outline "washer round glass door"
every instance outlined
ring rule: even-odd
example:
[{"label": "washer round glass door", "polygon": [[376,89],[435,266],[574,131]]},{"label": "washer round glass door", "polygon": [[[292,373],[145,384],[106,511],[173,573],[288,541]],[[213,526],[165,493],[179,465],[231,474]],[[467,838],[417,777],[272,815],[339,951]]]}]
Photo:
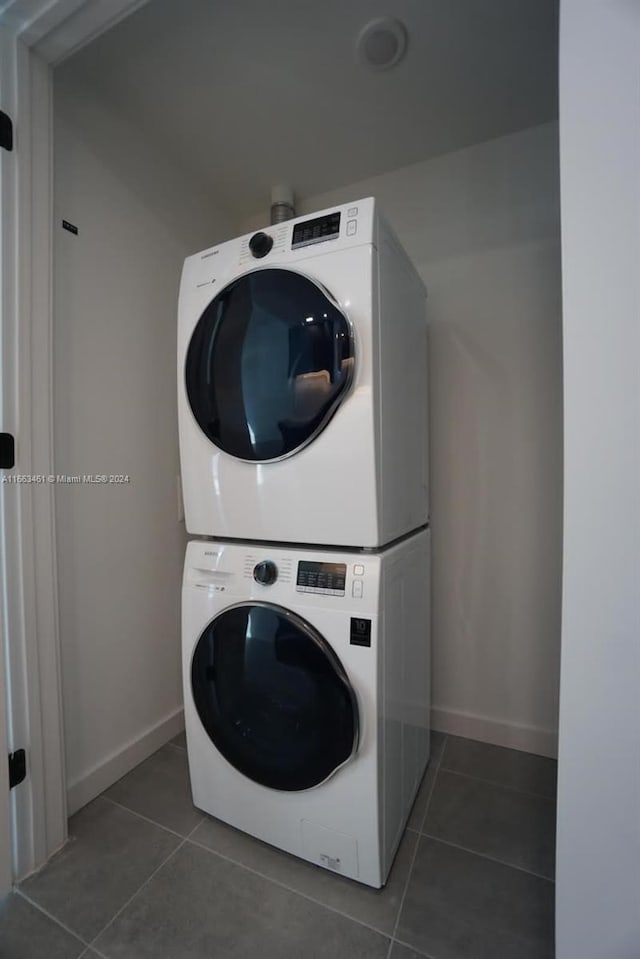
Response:
[{"label": "washer round glass door", "polygon": [[226,609],[208,625],[197,642],[191,665],[192,692],[198,715],[212,742],[231,765],[253,781],[275,789],[293,791],[308,789],[326,780],[355,753],[358,737],[358,713],[355,695],[339,659],[324,638],[309,623],[288,610],[269,604],[243,604]]},{"label": "washer round glass door", "polygon": [[221,450],[241,460],[260,462],[282,459],[307,445],[325,428],[349,388],[354,368],[354,346],[350,323],[324,289],[309,278],[285,269],[260,269],[241,276],[219,292],[199,318],[186,355],[185,380],[188,400],[195,418],[205,435]]}]

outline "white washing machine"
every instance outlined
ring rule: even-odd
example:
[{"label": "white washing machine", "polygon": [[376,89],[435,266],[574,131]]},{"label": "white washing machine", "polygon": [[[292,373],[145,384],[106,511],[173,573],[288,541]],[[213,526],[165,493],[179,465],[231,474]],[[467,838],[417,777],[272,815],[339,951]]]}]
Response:
[{"label": "white washing machine", "polygon": [[183,668],[186,732],[193,801],[198,808],[272,845],[348,877],[378,888],[385,883],[430,752],[430,675],[429,530],[422,530],[379,554],[198,541],[188,544],[183,585]]},{"label": "white washing machine", "polygon": [[178,348],[178,408],[183,491],[187,531],[195,534],[259,540],[375,547],[383,545],[427,523],[429,511],[427,437],[427,343],[425,287],[371,198],[268,227],[187,258],[184,265],[179,297]]}]

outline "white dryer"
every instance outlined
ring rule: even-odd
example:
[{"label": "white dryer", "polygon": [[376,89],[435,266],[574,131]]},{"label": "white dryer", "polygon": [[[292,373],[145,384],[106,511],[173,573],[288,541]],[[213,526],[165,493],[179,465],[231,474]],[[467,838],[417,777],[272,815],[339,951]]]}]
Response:
[{"label": "white dryer", "polygon": [[182,479],[187,531],[195,534],[256,540],[380,547],[428,521],[426,292],[423,283],[371,198],[269,227],[189,257],[184,263],[179,300],[178,343],[178,402]]},{"label": "white dryer", "polygon": [[183,590],[183,668],[186,732],[193,801],[198,808],[268,843],[331,870],[378,888],[385,882],[430,752],[430,681],[429,530],[422,530],[380,554],[370,554],[197,541],[187,545]]}]

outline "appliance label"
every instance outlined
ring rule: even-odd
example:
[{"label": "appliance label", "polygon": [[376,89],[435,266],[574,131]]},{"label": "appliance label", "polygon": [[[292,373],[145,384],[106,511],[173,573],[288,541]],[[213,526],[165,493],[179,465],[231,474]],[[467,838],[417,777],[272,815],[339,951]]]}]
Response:
[{"label": "appliance label", "polygon": [[350,622],[350,644],[353,645],[371,647],[371,629],[372,621],[369,619],[351,617]]}]

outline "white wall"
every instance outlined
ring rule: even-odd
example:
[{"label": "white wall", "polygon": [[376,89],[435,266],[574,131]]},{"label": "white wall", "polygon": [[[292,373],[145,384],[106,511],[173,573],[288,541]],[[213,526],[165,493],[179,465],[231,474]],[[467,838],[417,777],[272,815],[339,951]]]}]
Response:
[{"label": "white wall", "polygon": [[[431,348],[431,452],[433,548],[433,678],[434,724],[440,729],[553,755],[556,745],[560,626],[562,525],[562,368],[557,125],[551,123],[300,201],[299,212],[308,212],[367,195],[375,195],[427,284]],[[246,231],[264,224],[267,217],[261,215],[244,224]]]},{"label": "white wall", "polygon": [[625,0],[562,0],[560,30],[560,103],[565,371],[565,536],[557,859],[557,959],[636,959],[640,954],[640,214],[640,7]]},{"label": "white wall", "polygon": [[[127,474],[131,481],[124,485],[60,485],[56,486],[62,668],[69,806],[73,811],[180,729],[182,696],[180,687],[179,594],[185,535],[178,517],[176,479],[178,472],[175,357],[177,292],[183,257],[235,232],[207,195],[166,164],[161,153],[84,92],[65,67],[56,72],[55,121],[55,390],[54,423],[57,473],[64,474]],[[63,217],[79,227],[78,237],[60,228]]]}]

